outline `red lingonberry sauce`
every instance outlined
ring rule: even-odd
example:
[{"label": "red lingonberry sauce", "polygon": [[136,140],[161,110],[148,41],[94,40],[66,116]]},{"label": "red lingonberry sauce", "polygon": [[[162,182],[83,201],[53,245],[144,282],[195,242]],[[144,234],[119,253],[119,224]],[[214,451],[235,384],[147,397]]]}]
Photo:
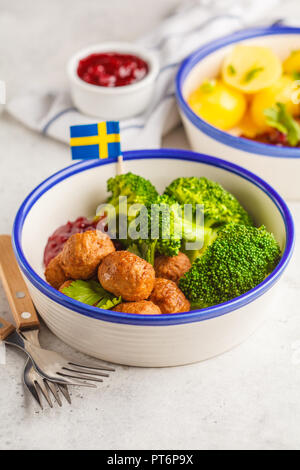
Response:
[{"label": "red lingonberry sauce", "polygon": [[128,54],[122,54],[115,52],[109,52],[105,53],[94,53],[80,60],[78,65],[77,72],[78,76],[84,81],[90,84],[107,87],[118,87],[132,84],[141,80],[147,75],[149,68],[147,63],[142,59],[134,55]]},{"label": "red lingonberry sauce", "polygon": [[286,135],[275,129],[270,130],[270,131],[260,134],[253,138],[247,138],[247,136],[242,135],[242,137],[251,140],[262,143],[269,144],[277,146],[286,146],[286,147],[290,146]]}]

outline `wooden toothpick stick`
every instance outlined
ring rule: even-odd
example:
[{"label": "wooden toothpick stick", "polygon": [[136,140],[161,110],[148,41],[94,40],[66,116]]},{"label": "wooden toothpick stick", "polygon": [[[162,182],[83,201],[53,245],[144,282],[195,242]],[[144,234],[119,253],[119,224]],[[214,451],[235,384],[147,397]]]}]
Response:
[{"label": "wooden toothpick stick", "polygon": [[123,156],[121,155],[118,156],[117,169],[117,175],[122,175],[124,173],[123,162]]}]

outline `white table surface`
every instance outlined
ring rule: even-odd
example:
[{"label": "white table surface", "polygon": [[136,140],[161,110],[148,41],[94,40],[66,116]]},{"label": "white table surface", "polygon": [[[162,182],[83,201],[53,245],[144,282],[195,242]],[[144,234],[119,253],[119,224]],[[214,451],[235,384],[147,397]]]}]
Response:
[{"label": "white table surface", "polygon": [[[230,352],[206,362],[184,367],[164,369],[142,369],[117,366],[115,374],[95,391],[87,389],[72,389],[73,405],[41,411],[23,389],[21,377],[24,359],[21,353],[10,348],[7,352],[7,364],[0,366],[0,449],[189,449],[287,449],[300,447],[300,334],[299,301],[300,280],[299,276],[300,252],[297,248],[292,262],[282,281],[282,297],[272,315],[248,341]],[[107,39],[131,40],[155,26],[180,1],[176,0],[92,0],[85,1],[59,0],[45,3],[37,0],[1,0],[0,23],[0,79],[7,81],[8,93],[11,97],[24,87],[49,85],[55,87],[67,85],[63,67],[69,55],[84,45]],[[29,191],[45,177],[70,164],[69,150],[66,146],[33,133],[4,114],[0,119],[0,233],[10,233],[17,208]],[[42,344],[79,360],[84,357],[62,343],[43,327],[41,334]],[[180,127],[164,140],[163,146],[189,148],[183,131]],[[10,319],[9,309],[2,288],[0,288],[0,314]],[[298,232],[300,229],[300,203],[290,203]]]}]

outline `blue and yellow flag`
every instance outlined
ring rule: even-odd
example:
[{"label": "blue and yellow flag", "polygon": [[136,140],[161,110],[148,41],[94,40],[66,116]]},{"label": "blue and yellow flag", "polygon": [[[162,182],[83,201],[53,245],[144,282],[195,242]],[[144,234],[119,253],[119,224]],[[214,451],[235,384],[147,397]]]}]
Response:
[{"label": "blue and yellow flag", "polygon": [[70,126],[70,144],[72,155],[72,160],[104,159],[117,157],[121,155],[120,138],[119,122],[115,121],[107,121],[94,124]]}]

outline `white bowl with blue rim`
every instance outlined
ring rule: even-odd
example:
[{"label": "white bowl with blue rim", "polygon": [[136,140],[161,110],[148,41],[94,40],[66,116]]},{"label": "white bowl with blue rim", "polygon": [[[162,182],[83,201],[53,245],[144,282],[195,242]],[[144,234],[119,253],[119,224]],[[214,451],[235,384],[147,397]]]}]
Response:
[{"label": "white bowl with blue rim", "polygon": [[[114,119],[118,120],[132,117],[141,113],[149,106],[155,87],[155,83],[159,70],[159,61],[156,54],[141,46],[129,43],[121,42],[109,42],[89,46],[81,50],[72,56],[68,62],[67,69],[72,99],[74,104],[82,113],[103,119]],[[98,86],[83,81],[78,75],[77,70],[79,61],[94,53],[100,53],[115,52],[126,54],[133,54],[145,60],[149,68],[148,72],[144,78],[138,82],[123,86],[117,87],[108,87]]]},{"label": "white bowl with blue rim", "polygon": [[179,69],[176,80],[176,91],[177,101],[184,126],[192,149],[220,157],[241,165],[258,174],[271,184],[287,199],[300,200],[300,148],[286,148],[260,143],[232,135],[214,127],[196,115],[187,103],[187,97],[204,79],[216,77],[220,71],[222,62],[229,52],[237,43],[254,44],[271,48],[282,60],[288,56],[292,50],[300,49],[300,28],[277,26],[272,27],[247,29],[227,36],[209,43],[192,54],[184,61]]},{"label": "white bowl with blue rim", "polygon": [[281,294],[279,281],[288,264],[293,251],[294,237],[293,220],[287,205],[274,189],[261,179],[245,169],[223,160],[183,150],[162,149],[124,152],[124,163],[125,169],[150,179],[160,192],[173,180],[180,176],[205,176],[218,182],[235,195],[254,218],[257,225],[265,224],[269,231],[273,232],[282,249],[282,259],[274,271],[259,285],[247,293],[230,301],[213,307],[185,313],[165,315],[141,315],[113,312],[82,304],[62,294],[46,283],[44,276],[43,253],[48,237],[59,226],[82,215],[93,215],[98,204],[106,199],[106,180],[116,174],[115,162],[110,160],[95,160],[78,163],[60,171],[43,182],[25,199],[16,216],[13,232],[13,243],[16,256],[37,310],[52,332],[63,341],[78,350],[92,356],[116,363],[138,366],[155,367],[180,365],[204,360],[222,353],[239,344],[252,334],[277,302],[277,295]]}]

